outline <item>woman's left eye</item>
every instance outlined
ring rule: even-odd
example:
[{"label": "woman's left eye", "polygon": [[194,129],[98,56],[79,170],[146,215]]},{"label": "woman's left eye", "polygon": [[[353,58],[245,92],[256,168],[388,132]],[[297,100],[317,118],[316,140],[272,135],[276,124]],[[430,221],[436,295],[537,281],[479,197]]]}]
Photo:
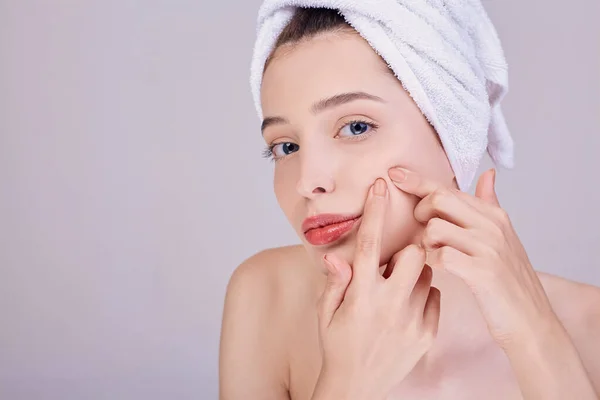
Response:
[{"label": "woman's left eye", "polygon": [[369,129],[373,129],[377,127],[375,124],[363,121],[352,121],[344,125],[340,130],[340,136],[356,136],[361,135],[367,133]]}]

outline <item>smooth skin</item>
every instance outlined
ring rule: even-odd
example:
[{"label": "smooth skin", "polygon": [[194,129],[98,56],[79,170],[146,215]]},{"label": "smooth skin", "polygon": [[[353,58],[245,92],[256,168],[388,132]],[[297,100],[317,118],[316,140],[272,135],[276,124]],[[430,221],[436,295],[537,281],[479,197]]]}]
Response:
[{"label": "smooth skin", "polygon": [[[247,259],[234,272],[227,288],[220,347],[220,396],[222,400],[253,399],[269,400],[370,399],[500,399],[595,399],[600,383],[600,288],[534,271],[505,211],[500,206],[494,190],[495,171],[488,171],[479,178],[475,197],[458,191],[450,165],[435,133],[397,79],[387,71],[385,64],[358,35],[336,33],[321,36],[280,50],[265,72],[261,97],[265,117],[275,117],[262,133],[275,156],[274,190],[281,209],[302,242],[298,245],[265,250]],[[360,225],[342,240],[327,246],[311,246],[305,239],[300,226],[304,218],[325,212],[363,214]],[[379,177],[386,183],[385,200],[368,194]],[[349,122],[359,119],[374,124],[363,132],[350,127]],[[398,179],[393,167],[408,169],[406,180]],[[376,96],[371,98],[335,95],[360,92]]]},{"label": "smooth skin", "polygon": [[[598,399],[596,391],[571,339],[555,314],[541,283],[532,267],[507,215],[500,207],[494,188],[494,170],[489,171],[479,180],[475,196],[447,188],[404,169],[392,169],[390,175],[397,188],[422,198],[415,209],[415,217],[427,226],[422,239],[422,249],[412,244],[399,253],[399,259],[391,261],[392,271],[387,280],[372,267],[378,261],[385,210],[385,181],[380,179],[375,183],[382,186],[379,197],[369,197],[365,220],[360,229],[358,254],[353,267],[339,260],[333,262],[321,305],[319,320],[321,326],[331,326],[339,314],[337,327],[320,331],[324,357],[322,372],[312,399],[343,398],[385,399],[398,381],[404,379],[422,355],[430,348],[437,331],[440,306],[439,290],[429,287],[430,279],[427,267],[440,268],[461,278],[471,290],[486,321],[491,337],[506,352],[524,399]],[[561,357],[548,356],[544,346],[561,350]],[[384,315],[366,310],[386,308]],[[414,277],[422,272],[421,278],[413,290]],[[408,299],[415,303],[412,307],[405,304]],[[400,333],[402,340],[393,334]],[[328,379],[328,374],[337,375]]]},{"label": "smooth skin", "polygon": [[369,193],[363,219],[359,228],[357,253],[352,267],[339,259],[327,259],[329,274],[328,283],[321,298],[319,310],[319,331],[323,354],[323,366],[312,399],[383,399],[397,383],[406,377],[425,353],[429,350],[437,333],[440,311],[440,291],[431,287],[432,272],[430,267],[424,265],[426,253],[420,246],[412,244],[395,254],[389,266],[400,265],[381,275],[378,269],[384,222],[388,199],[386,181],[378,179]]}]

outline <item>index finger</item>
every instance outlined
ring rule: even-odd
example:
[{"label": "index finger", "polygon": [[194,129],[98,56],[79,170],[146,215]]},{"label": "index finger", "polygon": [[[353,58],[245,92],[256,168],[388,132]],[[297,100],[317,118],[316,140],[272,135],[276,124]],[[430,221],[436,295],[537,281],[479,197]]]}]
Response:
[{"label": "index finger", "polygon": [[426,178],[412,171],[402,168],[397,167],[389,170],[389,175],[393,183],[400,189],[411,194],[415,195],[420,198],[423,198],[439,189],[443,188],[442,184]]},{"label": "index finger", "polygon": [[353,266],[353,280],[366,281],[376,278],[379,273],[379,264],[382,238],[388,194],[387,184],[384,179],[378,178],[370,190],[366,201],[362,218],[357,235],[357,243]]},{"label": "index finger", "polygon": [[[464,227],[471,224],[465,219],[467,215],[473,215],[471,211],[475,210],[486,216],[494,216],[498,207],[466,192],[450,187],[446,187],[440,183],[412,171],[397,167],[389,170],[389,175],[394,185],[404,192],[409,193],[426,200],[418,205],[415,209],[415,215],[419,221],[424,221],[429,220],[432,216],[434,199],[428,196],[437,194],[441,196],[452,194],[448,201],[444,203],[445,212],[444,219]],[[465,204],[460,204],[459,199],[471,207],[465,208]],[[438,201],[437,208],[443,205]],[[477,221],[469,218],[471,223]]]}]

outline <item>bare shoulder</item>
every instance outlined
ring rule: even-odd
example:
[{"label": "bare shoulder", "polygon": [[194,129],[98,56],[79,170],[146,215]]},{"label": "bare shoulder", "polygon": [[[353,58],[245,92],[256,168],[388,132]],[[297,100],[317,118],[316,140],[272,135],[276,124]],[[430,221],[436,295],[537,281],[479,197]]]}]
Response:
[{"label": "bare shoulder", "polygon": [[600,329],[600,287],[567,279],[556,275],[538,272],[541,281],[555,311],[564,324],[571,325],[576,324],[576,327],[571,327],[571,329],[577,328],[586,331],[590,328]]},{"label": "bare shoulder", "polygon": [[570,280],[554,275],[542,273],[538,273],[555,312],[572,339],[596,387],[600,389],[600,287]]},{"label": "bare shoulder", "polygon": [[246,315],[252,315],[254,320],[269,323],[271,328],[276,328],[283,318],[289,316],[296,301],[295,292],[303,287],[309,288],[311,275],[306,252],[302,246],[296,245],[267,249],[254,254],[242,262],[233,272],[227,286],[225,304],[225,314],[234,308]]},{"label": "bare shoulder", "polygon": [[264,250],[251,256],[242,262],[233,272],[228,283],[224,303],[220,342],[219,371],[221,399],[238,398],[286,399],[289,374],[288,345],[285,334],[297,313],[297,299],[295,295],[301,287],[310,287],[308,280],[310,268],[307,268],[307,256],[302,246],[287,246]]},{"label": "bare shoulder", "polygon": [[312,281],[314,273],[311,268],[305,249],[300,245],[292,245],[263,250],[246,259],[234,270],[227,287],[227,295],[235,296],[239,293],[250,293],[254,296],[271,300],[285,300],[295,288],[303,285],[309,285]]}]

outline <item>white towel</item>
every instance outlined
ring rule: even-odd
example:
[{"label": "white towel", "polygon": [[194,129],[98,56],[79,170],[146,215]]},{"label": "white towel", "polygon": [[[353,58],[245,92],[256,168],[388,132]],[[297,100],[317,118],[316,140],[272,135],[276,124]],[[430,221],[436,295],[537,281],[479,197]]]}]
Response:
[{"label": "white towel", "polygon": [[459,188],[464,191],[469,190],[486,149],[496,165],[513,168],[513,142],[499,104],[508,90],[508,78],[507,65],[497,33],[480,0],[265,0],[260,8],[257,23],[257,34],[251,66],[251,88],[259,119],[263,118],[260,102],[260,91],[265,61],[272,51],[278,36],[293,16],[296,7],[317,7],[337,9],[346,20],[388,64],[427,119],[436,130],[455,174]]}]

